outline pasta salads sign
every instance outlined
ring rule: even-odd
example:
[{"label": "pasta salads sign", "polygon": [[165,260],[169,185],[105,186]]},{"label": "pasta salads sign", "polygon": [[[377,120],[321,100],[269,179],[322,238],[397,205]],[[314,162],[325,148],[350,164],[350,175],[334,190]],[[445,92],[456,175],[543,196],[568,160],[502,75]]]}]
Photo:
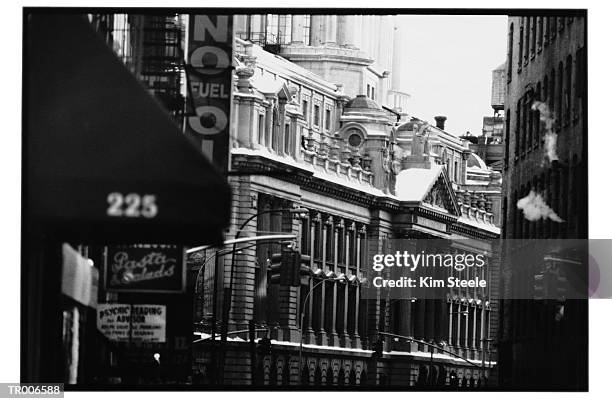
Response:
[{"label": "pasta salads sign", "polygon": [[187,68],[190,98],[192,102],[193,111],[187,119],[187,127],[189,132],[201,146],[203,153],[213,161],[222,172],[227,172],[229,163],[229,133],[232,81],[232,62],[233,36],[232,15],[191,15],[189,21],[189,38]]},{"label": "pasta salads sign", "polygon": [[179,293],[184,291],[185,283],[185,270],[183,256],[183,249],[174,245],[131,245],[127,246],[116,246],[107,248],[107,258],[105,282],[106,291],[123,292],[142,292]]}]

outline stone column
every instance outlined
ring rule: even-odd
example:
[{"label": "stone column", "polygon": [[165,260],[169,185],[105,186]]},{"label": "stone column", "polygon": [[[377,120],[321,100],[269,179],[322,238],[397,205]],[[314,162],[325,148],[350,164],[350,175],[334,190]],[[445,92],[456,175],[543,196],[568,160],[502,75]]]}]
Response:
[{"label": "stone column", "polygon": [[[305,338],[305,342],[309,344],[313,344],[315,342],[313,326],[312,327],[313,305],[314,292],[310,294],[310,295],[303,309],[305,312],[306,323],[304,326]],[[306,296],[313,286],[313,277],[309,277],[304,296]]]},{"label": "stone column", "polygon": [[328,340],[327,335],[325,329],[325,320],[326,298],[326,282],[322,282],[319,286],[320,296],[320,301],[315,303],[319,305],[319,322],[320,328],[317,335],[316,341],[318,345],[327,345]]},{"label": "stone column", "polygon": [[324,28],[324,45],[336,45],[337,17],[336,15],[329,15],[325,17]]},{"label": "stone column", "polygon": [[347,285],[343,285],[338,282],[334,283],[336,292],[335,319],[334,330],[337,335],[338,340],[338,344],[343,347],[346,346],[346,322],[347,314],[346,316],[347,304]]},{"label": "stone column", "polygon": [[339,15],[337,18],[337,42],[339,46],[355,49],[357,48],[357,36],[359,32],[361,25],[361,16],[355,16]]},{"label": "stone column", "polygon": [[452,318],[454,310],[454,303],[451,302],[450,305],[449,321],[448,344],[452,346],[453,338],[453,322]]},{"label": "stone column", "polygon": [[310,38],[310,42],[311,46],[319,46],[323,44],[324,40],[322,33],[322,28],[324,24],[326,16],[320,15],[311,15]]},{"label": "stone column", "polygon": [[338,294],[337,289],[337,281],[327,282],[328,292],[329,294],[325,297],[331,300],[327,302],[327,306],[329,309],[327,320],[328,338],[328,345],[333,346],[339,346],[338,334],[336,330]]},{"label": "stone column", "polygon": [[293,45],[304,44],[303,38],[304,36],[304,15],[292,15],[291,38],[291,44]]},{"label": "stone column", "polygon": [[355,308],[354,311],[354,319],[350,320],[354,322],[354,326],[353,333],[350,337],[351,341],[351,347],[357,349],[361,348],[361,344],[359,330],[360,308],[361,304],[360,297],[360,287],[358,283],[355,287],[355,300],[351,302],[349,300],[349,304],[353,304]]}]

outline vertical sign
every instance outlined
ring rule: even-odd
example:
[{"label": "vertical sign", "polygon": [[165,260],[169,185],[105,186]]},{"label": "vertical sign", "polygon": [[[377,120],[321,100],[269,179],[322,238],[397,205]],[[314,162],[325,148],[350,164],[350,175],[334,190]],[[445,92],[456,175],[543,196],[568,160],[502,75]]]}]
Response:
[{"label": "vertical sign", "polygon": [[193,109],[191,116],[187,117],[186,128],[188,134],[194,138],[201,147],[204,154],[211,159],[223,174],[229,170],[230,122],[230,117],[232,85],[232,58],[233,38],[232,15],[191,15],[189,21],[189,39],[187,67],[190,98]]}]

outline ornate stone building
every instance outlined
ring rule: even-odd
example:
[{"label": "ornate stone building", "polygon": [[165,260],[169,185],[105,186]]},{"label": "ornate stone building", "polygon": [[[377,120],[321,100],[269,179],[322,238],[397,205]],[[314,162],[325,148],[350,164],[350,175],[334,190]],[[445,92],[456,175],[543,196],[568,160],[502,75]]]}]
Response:
[{"label": "ornate stone building", "polygon": [[[232,170],[238,174],[229,178],[234,191],[233,224],[229,236],[250,216],[259,215],[245,226],[241,236],[282,232],[299,235],[296,245],[303,257],[299,287],[284,283],[278,262],[281,246],[263,244],[242,251],[236,259],[228,327],[238,332],[223,345],[224,360],[213,356],[206,326],[201,329],[202,340],[196,343],[196,367],[218,383],[231,384],[339,386],[346,385],[383,385],[403,387],[434,385],[473,386],[483,384],[496,359],[487,342],[496,325],[496,304],[489,296],[470,288],[451,290],[444,299],[431,300],[362,299],[368,252],[381,251],[389,238],[440,238],[457,240],[457,245],[470,246],[464,240],[491,240],[499,237],[500,178],[484,165],[475,167],[469,163],[475,158],[464,141],[444,130],[444,117],[437,117],[437,127],[410,115],[392,114],[366,95],[347,96],[348,83],[334,83],[247,40],[236,39]],[[245,331],[255,322],[259,340],[268,335],[272,350],[251,355]],[[439,346],[432,357],[427,344],[379,336],[379,332],[396,333]],[[211,261],[204,269],[201,288],[212,294],[213,266]],[[205,324],[211,318],[212,300],[199,309]],[[310,214],[297,217],[287,211],[296,205],[307,208]],[[384,339],[382,358],[373,358],[374,343]],[[229,287],[229,259],[219,261],[225,268],[224,285]],[[303,345],[300,353],[302,312],[303,316]]]}]

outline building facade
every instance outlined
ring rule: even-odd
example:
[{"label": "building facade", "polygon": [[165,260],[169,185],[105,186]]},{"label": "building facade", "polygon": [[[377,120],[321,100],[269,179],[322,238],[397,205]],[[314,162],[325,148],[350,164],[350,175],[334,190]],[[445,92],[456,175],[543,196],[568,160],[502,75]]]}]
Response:
[{"label": "building facade", "polygon": [[[240,249],[240,253],[217,258],[210,251],[189,256],[190,265],[198,274],[195,315],[194,382],[202,385],[319,386],[394,386],[400,388],[470,388],[489,384],[490,372],[498,360],[490,338],[497,333],[497,300],[479,288],[456,288],[434,299],[393,300],[385,296],[363,299],[369,254],[386,251],[389,239],[452,239],[454,252],[469,250],[472,242],[482,242],[482,248],[500,236],[501,178],[470,150],[466,141],[444,130],[445,117],[435,117],[436,125],[409,115],[398,69],[401,65],[400,38],[392,16],[248,15],[235,17],[233,112],[230,125],[231,151],[232,222],[227,235],[243,237],[266,234],[294,234],[297,238],[291,247],[261,243]],[[301,253],[299,274],[287,280],[287,265],[283,257],[290,249]],[[307,214],[296,215],[290,210],[297,206],[309,209]],[[212,328],[226,335],[211,339]],[[482,273],[495,285],[495,275]],[[402,335],[395,339],[380,332]],[[466,279],[478,273],[472,267]]]},{"label": "building facade", "polygon": [[[587,239],[587,161],[586,100],[586,19],[584,14],[568,15],[511,16],[508,21],[508,52],[506,76],[505,119],[505,147],[503,197],[503,238],[508,239],[528,239],[521,243],[533,243],[533,239],[553,239],[558,238]],[[500,382],[502,386],[522,386],[536,388],[586,390],[587,305],[585,300],[559,301],[548,300],[545,295],[541,301],[523,299],[505,302],[501,317],[500,346]],[[516,204],[531,192],[538,193],[562,221],[544,220],[528,221]],[[515,287],[532,287],[534,280],[546,270],[543,261],[531,268],[520,271],[514,267],[510,283]],[[520,248],[520,243],[514,243],[512,248]]]}]

